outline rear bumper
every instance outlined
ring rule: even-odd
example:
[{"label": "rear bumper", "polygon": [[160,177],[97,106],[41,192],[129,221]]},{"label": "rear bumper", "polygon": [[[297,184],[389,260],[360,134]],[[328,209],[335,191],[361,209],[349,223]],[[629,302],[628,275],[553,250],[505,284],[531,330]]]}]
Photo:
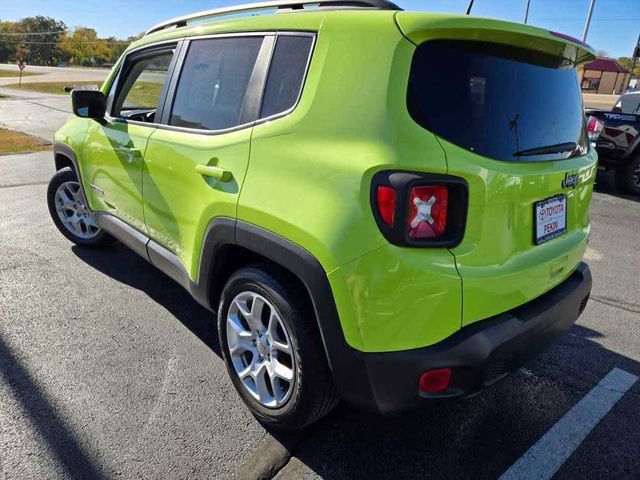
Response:
[{"label": "rear bumper", "polygon": [[[349,348],[340,348],[340,358],[331,358],[335,381],[338,388],[347,401],[382,412],[394,412],[421,405],[428,400],[469,396],[504,377],[540,354],[568,330],[577,319],[586,305],[591,289],[592,282],[590,270],[585,263],[580,263],[577,269],[569,278],[549,292],[522,306],[494,317],[468,326],[441,342],[432,346],[400,352],[366,353]],[[449,367],[453,372],[449,388],[442,393],[425,395],[418,391],[419,377],[425,370]]]}]

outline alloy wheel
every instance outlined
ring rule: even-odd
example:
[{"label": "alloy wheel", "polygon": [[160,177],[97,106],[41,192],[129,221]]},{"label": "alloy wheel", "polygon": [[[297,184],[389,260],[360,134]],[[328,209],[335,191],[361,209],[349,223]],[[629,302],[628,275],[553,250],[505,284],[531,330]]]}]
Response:
[{"label": "alloy wheel", "polygon": [[91,212],[86,205],[84,198],[80,189],[80,184],[76,181],[68,181],[61,184],[56,191],[55,196],[55,205],[56,211],[60,220],[66,229],[73,235],[82,239],[90,239],[95,237],[100,231]]},{"label": "alloy wheel", "polygon": [[226,332],[229,354],[236,373],[246,391],[262,405],[269,408],[280,408],[289,398],[293,389],[295,371],[297,367],[288,330],[278,311],[266,298],[254,292],[246,291],[237,295],[230,304],[226,319],[227,327]]}]

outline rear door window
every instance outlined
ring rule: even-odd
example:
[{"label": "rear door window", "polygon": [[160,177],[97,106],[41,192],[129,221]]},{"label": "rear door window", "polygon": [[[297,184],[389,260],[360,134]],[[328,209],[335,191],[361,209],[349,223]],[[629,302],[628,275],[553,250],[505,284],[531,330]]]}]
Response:
[{"label": "rear door window", "polygon": [[313,40],[313,36],[279,35],[276,44],[267,79],[263,97],[260,118],[270,117],[289,110],[294,107],[298,100],[302,89],[310,56]]},{"label": "rear door window", "polygon": [[170,125],[188,128],[208,130],[222,130],[241,125],[243,107],[247,89],[263,39],[262,35],[253,37],[231,37],[196,40],[191,42],[181,72],[169,121]]},{"label": "rear door window", "polygon": [[558,58],[522,49],[480,42],[460,41],[430,41],[417,48],[413,58],[408,88],[407,105],[411,115],[422,127],[459,146],[483,156],[504,161],[532,161],[555,160],[586,154],[588,148],[581,94],[575,68],[564,64]]}]

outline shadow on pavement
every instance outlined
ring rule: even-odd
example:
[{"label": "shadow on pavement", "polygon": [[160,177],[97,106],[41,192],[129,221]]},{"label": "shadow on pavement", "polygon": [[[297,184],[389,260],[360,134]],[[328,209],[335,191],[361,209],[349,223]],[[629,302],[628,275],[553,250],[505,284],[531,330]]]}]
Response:
[{"label": "shadow on pavement", "polygon": [[97,270],[120,282],[145,293],[154,301],[166,309],[194,334],[217,355],[221,358],[221,352],[217,336],[216,318],[214,314],[198,304],[188,292],[145,260],[124,246],[117,244],[111,247],[97,248],[88,248],[75,245],[71,249],[74,254],[86,263]]},{"label": "shadow on pavement", "polygon": [[615,171],[602,172],[604,171],[598,171],[596,179],[595,191],[599,193],[605,194],[640,203],[640,196],[636,196],[624,193],[615,185]]},{"label": "shadow on pavement", "polygon": [[46,444],[49,450],[55,457],[68,478],[79,479],[95,479],[106,478],[106,476],[92,459],[90,454],[83,447],[81,442],[67,425],[65,421],[51,401],[16,355],[0,336],[0,378],[8,387],[40,437]]},{"label": "shadow on pavement", "polygon": [[[300,478],[308,468],[323,479],[414,478],[447,479],[451,478],[496,479],[504,472],[613,368],[617,367],[640,376],[640,363],[602,347],[589,339],[603,337],[599,332],[575,324],[569,334],[539,359],[520,371],[470,399],[430,405],[424,409],[386,418],[342,405],[315,428],[314,435],[294,452],[300,471],[292,463],[284,478]],[[640,393],[639,381],[623,397],[560,469],[554,478],[629,479],[640,471],[640,419],[636,412]]]},{"label": "shadow on pavement", "polygon": [[[271,432],[276,440],[265,447],[286,459],[286,451],[293,451],[293,460],[276,478],[297,478],[311,473],[325,479],[394,478],[463,478],[484,479],[496,478],[506,470],[613,368],[617,367],[640,376],[640,362],[608,350],[596,342],[603,334],[576,324],[568,335],[532,364],[472,398],[455,402],[435,403],[423,409],[396,416],[386,417],[357,410],[343,404],[304,435],[289,436]],[[640,381],[616,405],[561,468],[555,478],[632,478],[640,469],[640,415],[637,408],[640,397]],[[197,304],[184,289],[125,247],[117,246],[107,249],[88,249],[75,246],[72,252],[89,265],[120,282],[142,291],[169,311],[220,357],[220,352],[213,314]],[[258,456],[248,462],[242,477],[248,477],[261,468]]]}]

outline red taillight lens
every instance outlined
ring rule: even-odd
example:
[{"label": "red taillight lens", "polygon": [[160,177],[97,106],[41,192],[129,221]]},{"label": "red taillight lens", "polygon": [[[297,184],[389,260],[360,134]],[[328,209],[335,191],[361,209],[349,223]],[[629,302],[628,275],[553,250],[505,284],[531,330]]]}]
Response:
[{"label": "red taillight lens", "polygon": [[426,393],[438,393],[446,390],[450,384],[451,376],[451,368],[443,368],[441,369],[429,370],[422,374],[419,380],[419,391]]},{"label": "red taillight lens", "polygon": [[430,239],[442,236],[445,232],[447,220],[448,188],[444,186],[419,186],[411,189],[409,200],[409,214],[407,220],[407,232],[409,237],[413,239]]},{"label": "red taillight lens", "polygon": [[596,141],[600,135],[604,127],[604,123],[593,116],[588,116],[587,126],[588,136],[591,141]]},{"label": "red taillight lens", "polygon": [[393,187],[385,186],[377,186],[376,197],[377,205],[380,216],[385,224],[392,226],[394,222],[394,216],[396,201],[396,191]]}]

